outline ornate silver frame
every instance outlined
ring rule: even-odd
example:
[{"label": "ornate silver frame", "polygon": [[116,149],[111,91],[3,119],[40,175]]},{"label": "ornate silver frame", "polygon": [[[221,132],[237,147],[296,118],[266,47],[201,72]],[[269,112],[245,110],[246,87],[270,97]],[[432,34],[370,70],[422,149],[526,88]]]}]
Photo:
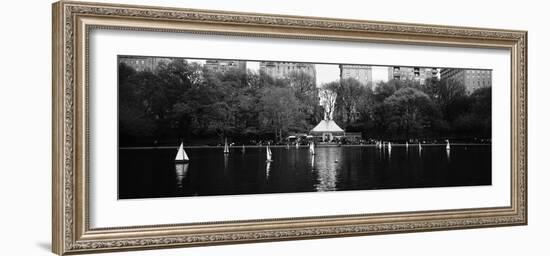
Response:
[{"label": "ornate silver frame", "polygon": [[[53,252],[61,254],[206,245],[378,234],[519,225],[527,225],[527,31],[520,31],[352,20],[199,10],[61,1],[53,4],[53,124],[52,194],[53,198]],[[87,186],[88,164],[88,73],[88,33],[94,29],[111,29],[239,35],[245,36],[295,38],[368,42],[507,49],[511,51],[511,164],[511,205],[505,207],[369,214],[337,216],[320,216],[297,218],[237,221],[191,224],[178,224],[136,227],[121,227],[105,229],[91,229],[88,220],[88,197]]]}]

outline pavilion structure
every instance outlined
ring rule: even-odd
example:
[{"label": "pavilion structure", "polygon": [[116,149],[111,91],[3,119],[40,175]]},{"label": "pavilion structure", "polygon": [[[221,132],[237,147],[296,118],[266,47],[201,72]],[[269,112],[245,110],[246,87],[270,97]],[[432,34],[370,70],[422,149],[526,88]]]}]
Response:
[{"label": "pavilion structure", "polygon": [[335,138],[340,138],[345,136],[345,131],[336,124],[333,120],[326,118],[324,120],[320,121],[321,122],[310,131],[310,135],[314,136],[315,138],[319,138],[323,142],[334,142]]}]

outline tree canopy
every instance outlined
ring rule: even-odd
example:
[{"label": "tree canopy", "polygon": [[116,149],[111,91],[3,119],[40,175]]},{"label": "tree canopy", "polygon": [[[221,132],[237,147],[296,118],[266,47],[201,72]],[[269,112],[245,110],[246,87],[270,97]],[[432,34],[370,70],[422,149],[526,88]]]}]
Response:
[{"label": "tree canopy", "polygon": [[361,132],[364,139],[386,139],[399,140],[421,138],[459,138],[464,139],[489,138],[491,134],[491,87],[481,88],[467,95],[464,85],[454,81],[432,79],[423,84],[412,81],[391,80],[377,83],[373,88],[363,85],[353,78],[338,80],[320,85],[316,84],[315,78],[303,72],[292,72],[282,79],[273,78],[263,72],[245,71],[236,69],[223,72],[213,72],[203,65],[181,59],[175,59],[168,62],[161,62],[155,70],[138,72],[123,63],[119,63],[119,142],[121,146],[174,144],[182,140],[190,144],[220,144],[225,138],[244,143],[269,140],[277,142],[294,133],[306,133],[323,119],[325,111],[347,132]]},{"label": "tree canopy", "polygon": [[191,144],[219,144],[227,137],[245,142],[264,140],[281,141],[287,134],[307,131],[322,119],[322,111],[318,103],[318,91],[314,78],[304,72],[293,72],[285,79],[275,79],[261,72],[243,71],[235,69],[224,72],[213,72],[204,66],[181,59],[176,59],[167,63],[160,63],[154,72],[137,72],[123,63],[119,64],[119,136],[121,146],[160,144],[171,144],[183,140]]}]

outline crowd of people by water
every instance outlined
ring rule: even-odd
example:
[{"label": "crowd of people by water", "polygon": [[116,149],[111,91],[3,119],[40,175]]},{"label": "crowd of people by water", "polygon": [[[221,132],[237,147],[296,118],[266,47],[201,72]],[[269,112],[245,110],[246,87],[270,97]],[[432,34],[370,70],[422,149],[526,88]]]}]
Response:
[{"label": "crowd of people by water", "polygon": [[[286,140],[282,141],[266,140],[233,141],[229,143],[229,146],[253,145],[258,146],[267,146],[265,145],[278,146],[295,145],[306,146],[312,143],[319,145],[337,145],[335,146],[350,145],[357,146],[364,145],[366,146],[371,145],[376,146],[381,143],[387,143],[389,142],[396,145],[405,144],[446,144],[449,140],[451,143],[470,144],[491,144],[491,139],[484,138],[464,139],[449,139],[445,138],[437,139],[425,139],[417,138],[405,140],[395,140],[368,138],[369,139],[350,140],[335,138],[331,141],[319,139],[305,138],[304,139]],[[225,146],[221,143],[215,146]]]}]

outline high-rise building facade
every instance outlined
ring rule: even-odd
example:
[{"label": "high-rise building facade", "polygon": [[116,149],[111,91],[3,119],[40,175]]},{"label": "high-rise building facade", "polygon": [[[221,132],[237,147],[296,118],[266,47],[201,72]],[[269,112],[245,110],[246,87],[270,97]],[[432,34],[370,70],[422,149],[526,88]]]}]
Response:
[{"label": "high-rise building facade", "polygon": [[224,73],[230,70],[237,70],[242,72],[246,72],[246,61],[232,60],[206,60],[205,65],[206,68],[212,71],[217,72]]},{"label": "high-rise building facade", "polygon": [[159,63],[162,62],[168,63],[172,60],[170,58],[154,57],[129,56],[122,56],[120,57],[119,58],[119,63],[124,63],[129,66],[133,68],[135,71],[140,72],[146,71],[151,72],[155,72],[155,70]]},{"label": "high-rise building facade", "polygon": [[474,91],[480,88],[492,86],[492,71],[490,70],[469,69],[443,68],[440,72],[441,76],[441,80],[452,80],[457,81],[464,84],[467,93],[470,94]]},{"label": "high-rise building facade", "polygon": [[260,72],[263,72],[271,77],[276,79],[280,79],[287,78],[291,73],[296,72],[302,72],[312,77],[315,82],[316,76],[316,70],[314,64],[306,63],[286,62],[282,62],[262,61],[259,66]]},{"label": "high-rise building facade", "polygon": [[407,80],[416,81],[421,84],[425,84],[426,80],[434,78],[439,78],[439,69],[435,68],[417,67],[408,67],[394,66],[392,67],[388,67],[388,80]]},{"label": "high-rise building facade", "polygon": [[372,66],[364,65],[345,65],[341,64],[340,66],[339,64],[340,72],[340,79],[345,79],[352,78],[358,81],[361,85],[366,86],[372,88],[373,83],[372,70]]}]

